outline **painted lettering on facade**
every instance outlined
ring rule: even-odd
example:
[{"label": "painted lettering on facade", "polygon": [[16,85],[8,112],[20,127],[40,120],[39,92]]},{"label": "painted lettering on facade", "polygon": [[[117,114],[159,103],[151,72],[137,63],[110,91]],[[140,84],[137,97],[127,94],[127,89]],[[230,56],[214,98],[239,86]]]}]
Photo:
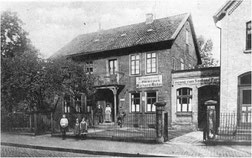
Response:
[{"label": "painted lettering on facade", "polygon": [[219,84],[220,80],[219,81],[219,77],[206,77],[208,78],[204,78],[190,79],[178,80],[174,81],[174,85],[215,85]]},{"label": "painted lettering on facade", "polygon": [[136,88],[140,88],[151,87],[157,87],[162,86],[162,75],[156,75],[154,76],[150,76],[136,77]]}]

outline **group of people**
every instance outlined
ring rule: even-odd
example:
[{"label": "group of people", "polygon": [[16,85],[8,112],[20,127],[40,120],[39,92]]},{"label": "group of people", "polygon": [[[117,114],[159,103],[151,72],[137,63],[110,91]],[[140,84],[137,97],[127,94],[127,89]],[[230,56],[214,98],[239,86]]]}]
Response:
[{"label": "group of people", "polygon": [[[98,119],[98,124],[101,123],[103,123],[104,119],[103,121],[103,110],[101,106],[99,105],[98,105],[96,110],[95,113],[95,114]],[[105,122],[111,122],[111,113],[112,111],[110,105],[107,105],[105,109]]]},{"label": "group of people", "polygon": [[85,119],[84,117],[83,117],[81,122],[80,123],[78,118],[77,117],[74,130],[74,134],[76,137],[77,138],[81,137],[81,139],[87,138],[86,137],[87,132],[88,134],[88,124]]},{"label": "group of people", "polygon": [[[76,122],[74,128],[74,134],[76,137],[77,138],[81,137],[81,139],[87,138],[86,137],[87,132],[88,134],[88,122],[87,124],[86,120],[84,116],[81,121],[80,123],[78,118],[77,117]],[[68,119],[67,119],[65,114],[64,113],[62,119],[61,117],[60,123],[62,134],[62,139],[64,140],[66,136],[66,132],[68,125]]]}]

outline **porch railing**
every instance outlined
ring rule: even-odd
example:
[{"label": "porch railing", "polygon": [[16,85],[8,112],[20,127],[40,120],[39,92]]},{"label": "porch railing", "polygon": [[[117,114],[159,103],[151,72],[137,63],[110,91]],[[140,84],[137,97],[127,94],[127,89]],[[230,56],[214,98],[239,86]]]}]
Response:
[{"label": "porch railing", "polygon": [[120,84],[124,76],[124,73],[120,72],[116,72],[115,74],[111,74],[103,73],[94,74],[96,77],[94,84],[96,86],[106,85],[115,84]]}]

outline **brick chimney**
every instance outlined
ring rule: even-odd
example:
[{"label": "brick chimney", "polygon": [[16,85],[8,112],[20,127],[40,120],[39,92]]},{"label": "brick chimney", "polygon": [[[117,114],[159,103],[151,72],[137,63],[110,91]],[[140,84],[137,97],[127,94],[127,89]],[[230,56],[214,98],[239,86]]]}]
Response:
[{"label": "brick chimney", "polygon": [[146,16],[146,24],[151,24],[153,21],[153,13],[147,13]]}]

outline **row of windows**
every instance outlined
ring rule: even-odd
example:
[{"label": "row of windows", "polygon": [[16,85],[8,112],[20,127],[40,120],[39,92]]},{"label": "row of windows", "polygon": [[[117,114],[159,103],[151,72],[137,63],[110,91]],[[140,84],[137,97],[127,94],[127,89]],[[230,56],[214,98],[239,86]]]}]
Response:
[{"label": "row of windows", "polygon": [[[155,112],[156,110],[156,108],[154,104],[157,100],[157,93],[155,92],[146,92],[146,102],[145,111],[148,112]],[[139,106],[141,105],[140,103],[140,92],[136,93],[130,93],[130,112],[141,112],[141,108],[143,108]]]},{"label": "row of windows", "polygon": [[[148,74],[157,73],[157,57],[156,53],[147,53],[146,58],[146,73]],[[133,75],[139,75],[140,73],[140,54],[130,55],[130,74]],[[118,70],[118,64],[117,59],[110,59],[112,60],[108,60],[108,72],[110,75],[115,74]],[[93,63],[92,61],[88,61],[87,63],[86,61],[86,72],[92,74],[93,72]],[[178,63],[176,59],[174,58],[172,58],[172,69],[175,70],[179,70]],[[180,66],[180,70],[184,70],[185,68],[185,63],[183,59],[181,58],[179,62]],[[188,64],[187,67],[189,69],[193,68],[191,64]]]}]

